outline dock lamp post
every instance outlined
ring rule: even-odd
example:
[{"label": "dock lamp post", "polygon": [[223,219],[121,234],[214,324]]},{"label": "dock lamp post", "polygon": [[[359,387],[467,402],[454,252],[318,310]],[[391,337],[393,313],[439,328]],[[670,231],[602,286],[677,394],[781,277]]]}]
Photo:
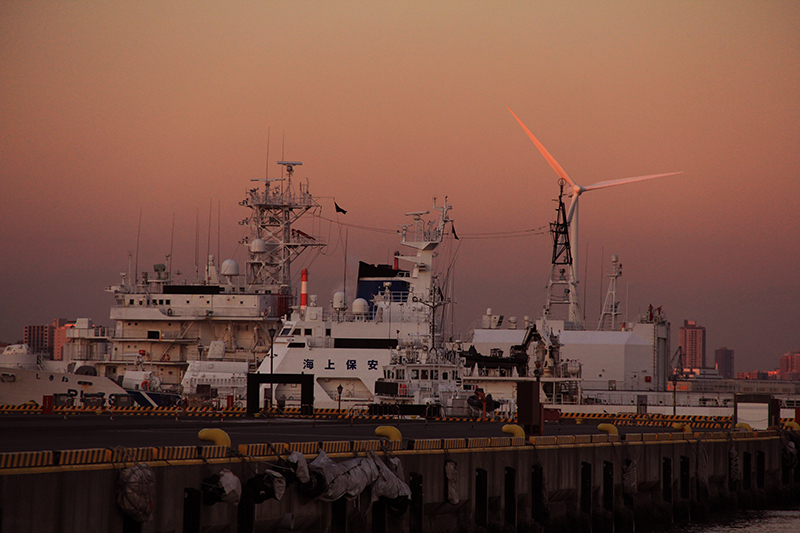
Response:
[{"label": "dock lamp post", "polygon": [[341,413],[341,398],[343,390],[343,385],[342,387],[341,383],[337,386],[338,398],[338,408],[340,415]]},{"label": "dock lamp post", "polygon": [[277,331],[273,324],[268,330],[270,337],[270,397],[269,404],[270,410],[273,406],[274,386],[273,378],[274,362],[274,341],[275,335]]},{"label": "dock lamp post", "polygon": [[673,416],[676,416],[676,407],[677,405],[676,400],[677,388],[678,376],[677,374],[673,374],[672,378],[673,388]]}]

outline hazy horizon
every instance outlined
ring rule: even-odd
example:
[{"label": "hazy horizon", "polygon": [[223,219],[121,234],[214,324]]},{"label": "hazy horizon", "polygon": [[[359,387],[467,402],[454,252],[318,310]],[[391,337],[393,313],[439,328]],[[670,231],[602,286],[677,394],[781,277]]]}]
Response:
[{"label": "hazy horizon", "polygon": [[[707,358],[722,346],[736,351],[736,371],[776,368],[781,354],[800,349],[800,231],[796,212],[800,199],[800,5],[796,2],[432,2],[79,2],[8,1],[0,4],[0,173],[0,227],[0,342],[19,341],[24,325],[87,317],[107,326],[112,297],[103,288],[116,283],[135,251],[140,210],[139,271],[166,260],[175,216],[173,255],[176,268],[193,275],[196,234],[201,235],[200,256],[240,257],[244,209],[237,204],[266,170],[268,130],[270,173],[281,158],[303,161],[295,179],[308,181],[327,218],[335,218],[331,197],[349,212],[338,219],[357,226],[395,230],[407,211],[430,209],[433,197],[448,196],[460,239],[442,254],[456,254],[456,328],[464,334],[488,307],[505,316],[540,316],[550,263],[550,236],[539,233],[493,240],[467,237],[547,227],[553,218],[558,178],[506,109],[510,106],[579,185],[644,174],[683,171],[682,175],[585,193],[581,198],[580,274],[588,328],[595,328],[607,282],[602,273],[614,252],[624,265],[618,297],[628,320],[652,306],[661,307],[672,325],[672,352],[677,348],[678,329],[687,318],[707,328]],[[332,245],[310,265],[312,293],[324,304],[342,284],[344,259],[337,227],[324,224],[319,228]],[[387,262],[398,247],[397,235],[349,228],[347,264]],[[211,245],[207,244],[210,203],[213,207]],[[217,205],[221,236],[217,245]]]}]

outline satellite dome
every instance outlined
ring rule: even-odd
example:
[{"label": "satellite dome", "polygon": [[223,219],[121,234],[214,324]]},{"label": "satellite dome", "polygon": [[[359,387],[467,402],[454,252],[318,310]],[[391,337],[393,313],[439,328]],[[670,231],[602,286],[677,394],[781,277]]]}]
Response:
[{"label": "satellite dome", "polygon": [[366,315],[368,311],[369,307],[368,301],[362,298],[358,298],[353,301],[353,313],[357,315]]},{"label": "satellite dome", "polygon": [[228,259],[222,262],[220,274],[227,277],[238,276],[240,272],[238,263],[232,259]]},{"label": "satellite dome", "polygon": [[343,310],[347,309],[346,298],[344,291],[337,291],[333,296],[333,308],[337,310]]},{"label": "satellite dome", "polygon": [[257,238],[250,242],[250,252],[255,253],[262,253],[267,251],[267,247],[265,241],[259,238]]}]

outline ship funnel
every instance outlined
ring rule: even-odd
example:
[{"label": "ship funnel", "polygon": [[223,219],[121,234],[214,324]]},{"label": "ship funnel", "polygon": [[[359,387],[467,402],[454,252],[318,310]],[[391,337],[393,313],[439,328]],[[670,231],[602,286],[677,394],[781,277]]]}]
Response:
[{"label": "ship funnel", "polygon": [[308,270],[304,268],[301,272],[301,284],[300,307],[301,311],[305,311],[308,305]]}]

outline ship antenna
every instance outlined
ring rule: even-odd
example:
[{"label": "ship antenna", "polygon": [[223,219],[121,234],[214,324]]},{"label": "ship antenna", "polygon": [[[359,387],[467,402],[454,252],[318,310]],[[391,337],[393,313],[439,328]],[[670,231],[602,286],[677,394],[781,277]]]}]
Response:
[{"label": "ship antenna", "polygon": [[142,207],[140,207],[139,219],[138,223],[137,234],[137,239],[135,259],[135,266],[134,277],[135,287],[138,286],[138,266],[139,248],[141,228],[142,212]]},{"label": "ship antenna", "polygon": [[199,278],[199,208],[196,208],[196,224],[195,247],[195,282],[197,282]]},{"label": "ship antenna", "polygon": [[209,266],[208,261],[209,261],[211,240],[211,225],[213,210],[213,198],[210,198],[209,211],[208,225],[207,238],[207,244],[206,265],[205,269],[206,271],[204,277],[206,284],[209,280],[209,274],[208,270]]},{"label": "ship antenna", "polygon": [[266,173],[265,175],[267,187],[269,188],[269,164],[270,132],[270,128],[268,125],[268,134],[266,156]]},{"label": "ship antenna", "polygon": [[172,254],[173,256],[174,234],[175,218],[175,214],[173,211],[172,223],[171,236],[170,247],[169,260],[169,264],[168,279],[171,280],[172,261],[173,261]]},{"label": "ship antenna", "polygon": [[346,297],[346,292],[347,270],[347,256],[348,234],[348,227],[345,227],[345,232],[344,253],[344,257],[343,280],[343,292],[345,292],[345,299]]}]

